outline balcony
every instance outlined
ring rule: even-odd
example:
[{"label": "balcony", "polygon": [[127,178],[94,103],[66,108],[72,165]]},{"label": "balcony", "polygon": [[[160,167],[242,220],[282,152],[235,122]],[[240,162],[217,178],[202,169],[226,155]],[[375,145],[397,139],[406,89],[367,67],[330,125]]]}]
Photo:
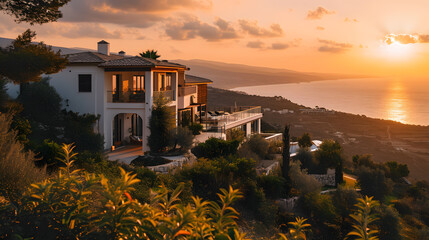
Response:
[{"label": "balcony", "polygon": [[153,94],[153,98],[157,98],[162,96],[171,101],[175,101],[176,100],[175,97],[175,91],[173,90],[167,90],[163,91],[154,91]]},{"label": "balcony", "polygon": [[107,102],[112,103],[144,103],[145,101],[145,91],[143,90],[130,90],[126,91],[107,91]]},{"label": "balcony", "polygon": [[257,119],[262,118],[262,114],[261,107],[257,106],[258,107],[236,107],[226,108],[219,110],[208,111],[206,115],[202,117],[202,122],[207,130],[211,130],[220,131],[231,128],[253,121]]},{"label": "balcony", "polygon": [[197,93],[197,86],[184,86],[186,87],[180,87],[179,90],[178,94],[180,98],[181,97],[188,95],[195,94]]}]

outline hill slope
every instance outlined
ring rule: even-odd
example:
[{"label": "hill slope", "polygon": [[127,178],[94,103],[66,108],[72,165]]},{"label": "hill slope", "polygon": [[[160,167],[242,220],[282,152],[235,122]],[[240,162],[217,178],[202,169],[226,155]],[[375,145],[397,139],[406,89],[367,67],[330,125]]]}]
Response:
[{"label": "hill slope", "polygon": [[280,69],[236,64],[226,63],[194,59],[196,60],[182,60],[170,60],[173,62],[177,62],[185,65],[190,68],[189,74],[208,78],[214,81],[213,86],[218,88],[229,89],[237,87],[262,85],[304,82],[326,80],[365,77],[363,76],[338,74],[312,73],[299,72],[286,69]]}]

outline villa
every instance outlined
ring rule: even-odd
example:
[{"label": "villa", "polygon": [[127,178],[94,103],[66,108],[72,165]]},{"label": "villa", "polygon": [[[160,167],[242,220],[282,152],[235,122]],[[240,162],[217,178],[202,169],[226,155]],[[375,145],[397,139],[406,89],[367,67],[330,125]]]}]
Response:
[{"label": "villa", "polygon": [[[66,68],[58,73],[50,75],[50,83],[64,100],[63,108],[82,114],[87,113],[101,116],[94,130],[104,136],[104,145],[105,149],[131,142],[142,144],[142,152],[148,151],[147,138],[150,134],[148,126],[153,104],[153,99],[162,94],[171,101],[169,105],[176,113],[176,125],[185,125],[195,122],[202,124],[207,135],[225,138],[225,133],[228,129],[241,128],[249,135],[255,132],[260,133],[262,113],[260,107],[239,107],[235,106],[227,109],[211,109],[207,104],[207,85],[212,83],[211,80],[195,76],[184,74],[189,68],[183,65],[164,60],[160,61],[136,56],[127,56],[122,50],[117,54],[110,53],[110,44],[104,40],[99,42],[97,52],[80,52],[67,55],[69,62]],[[9,92],[17,91],[16,87],[9,86]]]}]

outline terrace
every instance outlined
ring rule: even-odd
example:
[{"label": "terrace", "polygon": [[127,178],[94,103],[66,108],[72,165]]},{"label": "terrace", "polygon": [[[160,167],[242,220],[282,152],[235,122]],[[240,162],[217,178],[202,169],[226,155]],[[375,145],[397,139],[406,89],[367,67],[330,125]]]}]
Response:
[{"label": "terrace", "polygon": [[248,106],[244,107],[239,107],[215,108],[217,109],[207,111],[207,114],[202,114],[201,123],[203,124],[205,131],[223,132],[229,129],[240,126],[253,121],[260,119],[263,115],[260,106]]}]

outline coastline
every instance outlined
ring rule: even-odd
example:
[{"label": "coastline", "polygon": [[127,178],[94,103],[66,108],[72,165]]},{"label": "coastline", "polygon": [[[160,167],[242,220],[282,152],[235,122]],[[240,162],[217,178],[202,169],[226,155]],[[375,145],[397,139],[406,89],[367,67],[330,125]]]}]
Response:
[{"label": "coastline", "polygon": [[[402,89],[404,84],[394,85],[395,90],[391,90],[391,84],[385,84],[391,82],[391,78],[381,77],[376,78],[359,78],[335,79],[301,82],[290,82],[279,84],[263,84],[252,86],[244,86],[228,89],[229,90],[247,94],[267,97],[282,96],[298,104],[311,108],[320,107],[335,111],[357,115],[361,115],[371,118],[381,120],[390,120],[409,125],[422,126],[429,126],[429,116],[425,110],[425,106],[416,104],[416,97],[411,95],[415,92],[400,92],[396,89]],[[362,83],[363,86],[366,86],[377,80],[378,88],[366,89],[366,87],[356,87],[356,82]],[[415,112],[411,112],[407,105],[412,105]],[[337,88],[337,84],[344,90],[336,92]],[[319,83],[323,81],[327,84]],[[408,98],[405,100],[401,98]],[[341,99],[344,101],[337,101]]]},{"label": "coastline", "polygon": [[[410,179],[419,180],[423,179],[429,181],[429,177],[426,170],[429,169],[429,126],[423,126],[404,124],[389,120],[377,119],[359,115],[335,111],[335,114],[300,114],[300,109],[307,107],[294,103],[284,98],[268,97],[245,94],[230,90],[213,88],[209,88],[208,106],[230,106],[235,104],[239,105],[254,106],[260,105],[264,109],[270,108],[270,111],[264,111],[264,116],[263,121],[273,127],[275,131],[280,132],[285,124],[291,124],[291,136],[299,136],[308,131],[314,139],[333,139],[339,141],[344,148],[344,152],[350,165],[352,155],[358,154],[369,154],[373,155],[373,159],[378,162],[395,161],[407,164],[411,172]],[[293,110],[293,113],[281,114],[276,112],[283,109]]]}]

